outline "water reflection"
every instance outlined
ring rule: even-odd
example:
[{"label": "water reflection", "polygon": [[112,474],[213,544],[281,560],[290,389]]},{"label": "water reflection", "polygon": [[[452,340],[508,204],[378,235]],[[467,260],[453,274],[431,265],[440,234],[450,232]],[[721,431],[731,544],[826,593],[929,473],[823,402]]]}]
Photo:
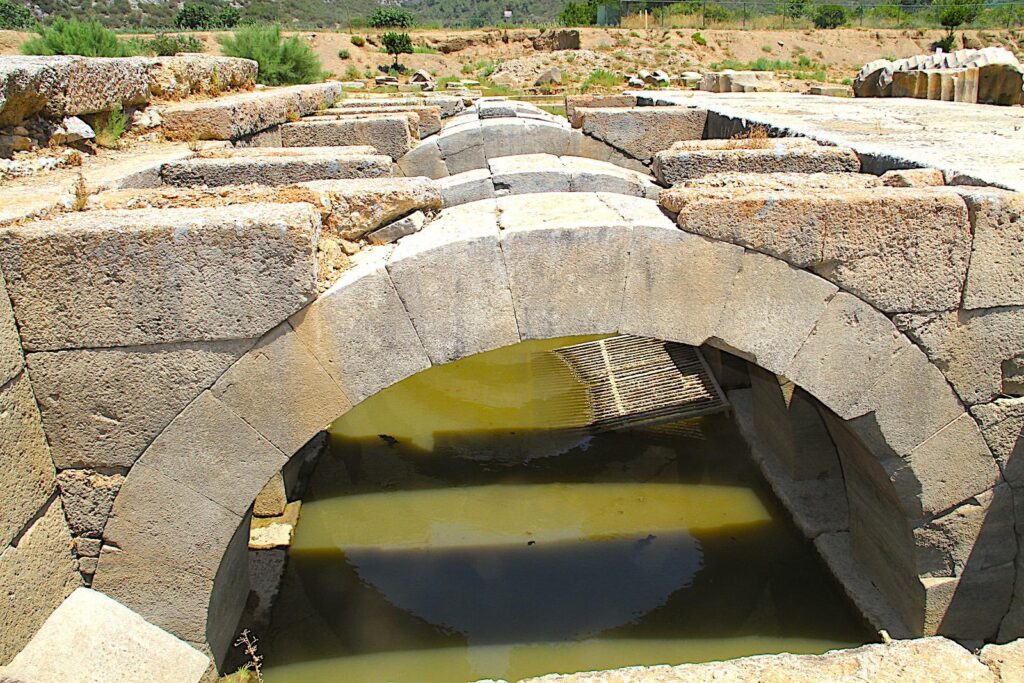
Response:
[{"label": "water reflection", "polygon": [[425,372],[364,402],[334,425],[331,448],[318,466],[302,515],[271,630],[263,636],[270,683],[321,681],[425,683],[505,678],[641,664],[705,661],[768,652],[816,652],[863,643],[871,637],[815,556],[768,493],[729,417],[719,414],[667,428],[590,436],[575,428],[553,429],[552,418],[560,398],[543,393],[552,384],[535,375],[529,354],[580,339],[522,344]]}]

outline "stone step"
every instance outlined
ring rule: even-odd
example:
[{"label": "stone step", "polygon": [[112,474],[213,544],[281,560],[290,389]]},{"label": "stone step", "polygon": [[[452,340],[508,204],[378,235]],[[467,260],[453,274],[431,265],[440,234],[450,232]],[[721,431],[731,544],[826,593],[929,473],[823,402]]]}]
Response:
[{"label": "stone step", "polygon": [[268,89],[201,102],[179,104],[166,107],[161,111],[164,133],[169,138],[177,140],[234,140],[258,133],[271,127],[288,122],[330,107],[343,95],[342,84],[335,82]]},{"label": "stone step", "polygon": [[575,107],[572,123],[573,127],[580,129],[588,136],[604,142],[631,157],[648,164],[656,153],[668,149],[674,142],[684,140],[700,140],[703,136],[708,111],[700,108],[680,106],[653,106],[629,108],[617,107],[595,108]]},{"label": "stone step", "polygon": [[[372,154],[354,154],[343,151],[330,151],[329,149],[308,154],[295,155],[266,153],[262,154],[247,154],[223,158],[194,158],[166,163],[161,167],[160,176],[164,184],[182,187],[258,184],[265,185],[284,185],[305,181],[339,179],[388,177],[392,174],[392,162],[387,156]],[[252,152],[265,152],[268,148],[253,148]]]},{"label": "stone step", "polygon": [[418,139],[419,117],[414,113],[397,112],[393,114],[356,114],[329,120],[299,121],[282,125],[280,129],[282,146],[291,147],[368,145],[397,161],[411,150]]},{"label": "stone step", "polygon": [[418,132],[421,139],[440,132],[442,125],[442,112],[440,106],[414,105],[383,107],[368,105],[364,107],[356,107],[352,106],[339,108],[337,107],[328,109],[314,116],[304,118],[303,121],[335,120],[342,116],[358,114],[403,113],[415,113],[419,119]]},{"label": "stone step", "polygon": [[368,107],[383,109],[401,109],[411,106],[435,106],[440,108],[442,117],[446,119],[456,115],[464,110],[466,105],[463,98],[454,96],[440,95],[405,97],[355,96],[350,95],[332,105],[334,109],[363,108]]}]

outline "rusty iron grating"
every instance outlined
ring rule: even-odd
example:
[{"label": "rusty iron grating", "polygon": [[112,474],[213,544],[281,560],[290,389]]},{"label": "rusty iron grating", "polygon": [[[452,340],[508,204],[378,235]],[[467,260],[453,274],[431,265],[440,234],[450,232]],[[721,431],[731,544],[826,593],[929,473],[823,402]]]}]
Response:
[{"label": "rusty iron grating", "polygon": [[[729,404],[697,347],[645,337],[620,335],[614,337],[563,347],[549,352],[549,356],[565,366],[574,379],[585,388],[588,427],[596,432],[665,424],[728,410]],[[582,406],[570,406],[570,410],[579,410]]]}]

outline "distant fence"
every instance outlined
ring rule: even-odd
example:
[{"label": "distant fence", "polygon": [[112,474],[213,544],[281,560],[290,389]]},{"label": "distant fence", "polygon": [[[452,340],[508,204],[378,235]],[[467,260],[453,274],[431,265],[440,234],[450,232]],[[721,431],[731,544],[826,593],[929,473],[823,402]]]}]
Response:
[{"label": "distant fence", "polygon": [[[924,2],[882,2],[871,0],[848,0],[837,2],[802,0],[621,0],[615,5],[604,5],[598,15],[598,25],[634,28],[734,28],[761,29],[810,28],[814,26],[813,18],[816,8],[824,4],[841,5],[845,11],[845,25],[878,28],[941,29],[937,6]],[[1024,26],[1024,0],[997,0],[985,3],[975,19],[956,30],[983,29],[1010,29]],[[965,2],[960,6],[967,8],[977,8],[977,3]],[[957,6],[953,3],[944,3],[942,7]]]}]

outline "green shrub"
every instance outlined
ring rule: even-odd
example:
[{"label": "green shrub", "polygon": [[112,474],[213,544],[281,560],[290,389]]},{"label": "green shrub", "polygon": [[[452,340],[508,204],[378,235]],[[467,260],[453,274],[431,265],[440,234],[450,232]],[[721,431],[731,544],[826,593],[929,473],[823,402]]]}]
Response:
[{"label": "green shrub", "polygon": [[30,28],[34,22],[33,16],[30,10],[27,6],[21,4],[17,4],[11,0],[0,0],[0,29],[5,30],[18,30]]},{"label": "green shrub", "polygon": [[952,35],[954,30],[961,25],[972,22],[977,18],[984,6],[984,0],[936,0],[935,5],[939,23],[948,29],[948,34]]},{"label": "green shrub", "polygon": [[158,56],[169,56],[180,53],[187,52],[196,53],[205,51],[205,46],[202,41],[194,36],[159,33],[151,39],[134,39],[129,42],[133,43],[139,53],[148,53]]},{"label": "green shrub", "polygon": [[785,0],[780,8],[780,12],[786,17],[793,19],[801,18],[806,12],[808,8],[808,0]]},{"label": "green shrub", "polygon": [[363,47],[366,43],[365,39],[359,35],[351,35],[350,40],[351,44],[357,47]]},{"label": "green shrub", "polygon": [[603,69],[599,69],[591,72],[583,82],[580,88],[581,92],[587,92],[595,87],[610,88],[618,86],[622,83],[622,78],[614,73]]},{"label": "green shrub", "polygon": [[571,0],[565,4],[565,6],[559,16],[559,22],[565,26],[591,26],[596,24],[599,4],[597,0],[581,0],[578,2]]},{"label": "green shrub", "polygon": [[381,37],[386,54],[394,55],[394,68],[399,65],[399,54],[413,54],[413,47],[411,39],[408,33],[389,32],[385,32]]},{"label": "green shrub", "polygon": [[269,85],[281,85],[318,82],[323,79],[324,73],[319,58],[309,45],[296,36],[284,38],[281,33],[281,26],[245,26],[238,29],[230,36],[222,36],[218,38],[225,56],[246,58],[256,60],[259,65],[257,81]]},{"label": "green shrub", "polygon": [[408,12],[396,7],[378,7],[369,18],[368,22],[371,27],[378,28],[409,28],[413,26],[413,16]]},{"label": "green shrub", "polygon": [[95,140],[96,144],[103,147],[112,148],[116,147],[119,139],[126,129],[128,121],[119,103],[114,109],[110,111],[103,125],[99,126],[95,132]]},{"label": "green shrub", "polygon": [[237,25],[241,18],[241,14],[239,10],[232,6],[225,6],[219,13],[217,20],[217,27],[222,28],[233,28]]},{"label": "green shrub", "polygon": [[343,60],[348,60],[351,56],[349,50],[345,49],[340,49],[338,52],[338,57]]},{"label": "green shrub", "polygon": [[91,57],[120,57],[131,56],[143,53],[136,45],[118,39],[117,35],[96,21],[82,22],[72,19],[57,18],[50,26],[40,26],[37,30],[38,35],[22,44],[20,50],[25,55],[79,55]]},{"label": "green shrub", "polygon": [[175,24],[178,28],[191,30],[204,29],[209,28],[214,22],[214,13],[209,6],[192,3],[185,3],[178,12],[175,18]]},{"label": "green shrub", "polygon": [[814,9],[813,21],[816,28],[823,29],[832,29],[840,27],[844,25],[848,22],[848,14],[845,6],[834,4],[819,5]]},{"label": "green shrub", "polygon": [[361,75],[359,69],[351,64],[347,66],[345,71],[343,75],[343,80],[350,81],[355,81],[360,79]]},{"label": "green shrub", "polygon": [[702,35],[699,31],[692,34],[691,38],[694,43],[700,46],[707,46],[707,41]]}]

